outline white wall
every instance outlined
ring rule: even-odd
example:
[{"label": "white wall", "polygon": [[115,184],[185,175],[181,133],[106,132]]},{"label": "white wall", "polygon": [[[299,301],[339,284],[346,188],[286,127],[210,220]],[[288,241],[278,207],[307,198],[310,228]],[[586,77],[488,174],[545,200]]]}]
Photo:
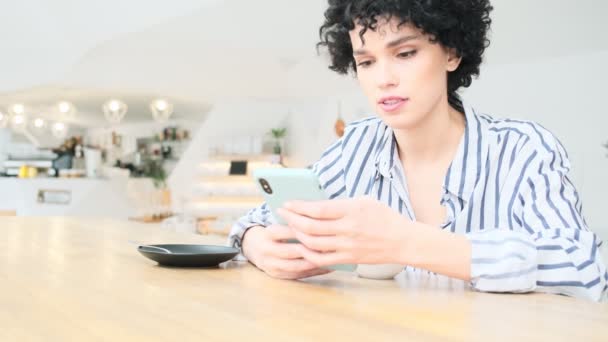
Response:
[{"label": "white wall", "polygon": [[290,120],[286,151],[289,155],[289,165],[296,167],[307,166],[317,161],[323,151],[339,138],[333,129],[338,116],[338,100],[341,104],[341,117],[347,123],[371,115],[366,98],[357,94],[346,95],[334,96],[322,99],[301,100],[293,108]]},{"label": "white wall", "polygon": [[131,0],[127,1],[117,0],[92,1],[54,0],[0,1],[0,53],[3,61],[0,65],[0,91],[7,91],[52,82],[61,82],[64,73],[85,54],[99,43],[130,32],[135,32],[185,14],[220,2],[220,0]]}]

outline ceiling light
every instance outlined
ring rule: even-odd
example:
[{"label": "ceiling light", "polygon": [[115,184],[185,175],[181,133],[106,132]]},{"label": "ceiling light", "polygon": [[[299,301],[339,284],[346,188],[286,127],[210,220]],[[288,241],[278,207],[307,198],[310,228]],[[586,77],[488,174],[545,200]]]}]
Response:
[{"label": "ceiling light", "polygon": [[126,114],[128,110],[128,106],[123,102],[116,99],[112,99],[106,102],[105,102],[102,108],[104,113],[104,115],[107,121],[112,124],[116,124],[120,123]]},{"label": "ceiling light", "polygon": [[9,112],[14,115],[19,115],[24,114],[25,110],[25,106],[22,104],[18,103],[13,105],[9,108]]},{"label": "ceiling light", "polygon": [[67,125],[61,122],[57,122],[52,125],[51,130],[52,133],[54,137],[61,139],[66,137],[68,129]]},{"label": "ceiling light", "polygon": [[45,122],[44,119],[40,118],[36,118],[34,121],[34,127],[39,128],[43,128],[45,126]]},{"label": "ceiling light", "polygon": [[160,123],[163,123],[169,120],[172,115],[174,111],[173,105],[164,99],[158,99],[153,101],[150,105],[150,109],[152,113],[154,120]]},{"label": "ceiling light", "polygon": [[23,114],[14,114],[11,118],[10,120],[11,128],[16,131],[21,132],[26,130],[27,123],[27,119],[25,115]]},{"label": "ceiling light", "polygon": [[76,109],[74,105],[70,102],[66,101],[59,101],[56,106],[59,112],[64,119],[69,119],[74,117],[76,113]]}]

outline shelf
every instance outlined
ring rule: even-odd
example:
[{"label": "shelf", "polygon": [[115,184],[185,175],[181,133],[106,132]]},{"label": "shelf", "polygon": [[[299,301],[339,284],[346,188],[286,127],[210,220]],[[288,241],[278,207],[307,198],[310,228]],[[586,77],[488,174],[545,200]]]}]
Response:
[{"label": "shelf", "polygon": [[241,205],[246,204],[250,204],[253,206],[263,203],[264,201],[263,197],[253,196],[206,196],[194,197],[192,201],[194,203],[226,204],[237,204]]},{"label": "shelf", "polygon": [[[284,168],[279,164],[271,164],[271,154],[232,154],[230,155],[214,155],[198,165],[197,172],[199,176],[195,180],[195,185],[191,196],[184,208],[186,212],[199,218],[207,218],[208,227],[213,226],[217,227],[225,225],[227,221],[232,222],[254,208],[259,206],[265,202],[252,175],[254,171],[261,168]],[[248,161],[247,175],[229,175],[231,161]],[[223,233],[228,233],[230,226],[220,228]],[[210,230],[206,227],[205,231]]]},{"label": "shelf", "polygon": [[179,145],[186,144],[191,142],[191,140],[168,140],[164,141],[155,141],[161,144],[172,145]]},{"label": "shelf", "polygon": [[248,154],[244,155],[238,154],[233,155],[221,155],[209,156],[209,161],[240,161],[244,160],[252,162],[266,162],[270,163],[271,158],[272,154]]},{"label": "shelf", "polygon": [[136,217],[129,217],[129,220],[132,221],[143,223],[160,223],[172,216],[169,214],[165,214],[167,215],[156,216]]},{"label": "shelf", "polygon": [[212,207],[191,205],[186,208],[185,212],[196,217],[231,217],[236,218],[244,215],[250,210],[255,207],[249,204],[247,204],[241,207],[228,208],[224,207]]},{"label": "shelf", "polygon": [[192,198],[201,198],[205,197],[212,198],[216,197],[233,198],[260,198],[260,193],[256,184],[252,183],[246,183],[217,183],[197,184],[192,192]]},{"label": "shelf", "polygon": [[25,165],[26,166],[40,168],[51,168],[54,161],[50,160],[4,160],[3,164],[5,168],[18,168]]},{"label": "shelf", "polygon": [[226,175],[228,176],[204,176],[199,178],[200,182],[215,183],[248,183],[253,182],[252,176],[248,175],[236,175],[230,176]]}]

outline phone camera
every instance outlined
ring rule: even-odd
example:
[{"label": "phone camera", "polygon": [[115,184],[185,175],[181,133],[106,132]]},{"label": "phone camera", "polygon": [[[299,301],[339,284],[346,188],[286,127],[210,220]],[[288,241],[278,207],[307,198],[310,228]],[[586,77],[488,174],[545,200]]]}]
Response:
[{"label": "phone camera", "polygon": [[260,179],[259,181],[263,189],[266,193],[271,194],[273,193],[271,188],[268,182],[264,179]]}]

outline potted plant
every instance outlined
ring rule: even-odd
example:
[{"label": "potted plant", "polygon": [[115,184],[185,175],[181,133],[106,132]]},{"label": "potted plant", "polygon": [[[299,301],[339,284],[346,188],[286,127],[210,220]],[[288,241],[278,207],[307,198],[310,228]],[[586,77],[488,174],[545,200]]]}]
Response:
[{"label": "potted plant", "polygon": [[285,138],[287,130],[286,128],[274,128],[276,129],[271,129],[270,133],[274,139],[273,154],[271,158],[271,162],[275,164],[282,164],[282,140]]},{"label": "potted plant", "polygon": [[148,160],[144,168],[143,176],[151,178],[156,189],[157,189],[158,199],[160,206],[159,211],[153,217],[160,219],[169,215],[168,213],[171,201],[170,192],[167,186],[166,179],[167,181],[167,174],[164,168],[162,159],[153,158]]},{"label": "potted plant", "polygon": [[167,175],[165,169],[164,171],[163,163],[161,159],[149,159],[145,166],[144,171],[144,175],[152,179],[155,187],[161,189],[166,187],[166,181]]}]

